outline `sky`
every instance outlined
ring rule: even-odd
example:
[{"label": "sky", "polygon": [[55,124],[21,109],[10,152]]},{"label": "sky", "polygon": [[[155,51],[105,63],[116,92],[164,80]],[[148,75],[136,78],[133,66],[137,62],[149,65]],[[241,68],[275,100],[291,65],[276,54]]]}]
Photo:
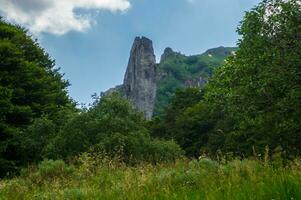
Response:
[{"label": "sky", "polygon": [[87,104],[92,102],[91,94],[99,93],[122,83],[133,41],[136,36],[145,36],[152,39],[156,56],[158,60],[166,47],[170,47],[177,51],[188,55],[199,54],[210,48],[221,46],[235,46],[239,37],[236,31],[239,22],[243,19],[244,13],[259,3],[259,0],[0,0],[0,14],[9,21],[26,27],[56,62],[56,67],[60,68],[65,77],[71,84],[68,90],[71,97],[79,103]]}]

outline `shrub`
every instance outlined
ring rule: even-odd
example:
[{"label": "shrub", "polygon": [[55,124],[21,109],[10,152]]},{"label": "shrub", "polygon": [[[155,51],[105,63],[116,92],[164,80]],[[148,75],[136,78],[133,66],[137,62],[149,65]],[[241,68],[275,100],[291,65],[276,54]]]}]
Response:
[{"label": "shrub", "polygon": [[171,141],[165,141],[153,140],[150,136],[149,132],[146,127],[146,121],[141,113],[137,112],[129,102],[116,93],[114,93],[95,101],[92,108],[76,116],[72,119],[62,128],[60,132],[45,148],[45,154],[53,159],[68,158],[79,155],[85,152],[90,152],[103,154],[104,153],[111,158],[119,157],[121,161],[127,164],[133,164],[143,162],[148,162],[169,161],[173,160],[182,154],[179,146],[175,143]]},{"label": "shrub", "polygon": [[72,165],[67,165],[64,161],[60,160],[43,160],[38,166],[35,172],[30,172],[30,170],[25,170],[27,171],[23,172],[23,176],[27,174],[29,175],[29,178],[32,182],[37,183],[41,183],[45,181],[52,181],[57,179],[61,179],[69,177],[72,175],[75,169]]},{"label": "shrub", "polygon": [[181,147],[172,140],[166,141],[156,139],[151,141],[150,141],[149,145],[146,151],[146,155],[145,156],[146,160],[152,163],[165,162],[174,161],[178,158],[182,156],[184,153],[184,151],[180,148]]}]

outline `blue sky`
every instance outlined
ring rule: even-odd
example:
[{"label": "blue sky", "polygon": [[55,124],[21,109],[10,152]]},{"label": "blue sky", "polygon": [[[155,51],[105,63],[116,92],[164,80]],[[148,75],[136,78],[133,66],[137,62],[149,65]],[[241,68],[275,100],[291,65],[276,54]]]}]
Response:
[{"label": "blue sky", "polygon": [[[65,74],[65,78],[72,84],[69,89],[70,96],[80,103],[90,103],[92,93],[98,93],[122,83],[128,60],[130,49],[135,36],[145,36],[153,40],[156,57],[160,58],[164,48],[169,47],[188,55],[201,53],[210,48],[221,46],[235,46],[238,37],[236,29],[243,17],[245,11],[250,10],[254,5],[258,4],[260,0],[91,0],[87,1],[77,0],[78,4],[74,11],[70,6],[65,9],[59,4],[56,11],[54,0],[14,0],[15,6],[8,0],[0,0],[0,4],[8,7],[0,11],[8,20],[23,25],[33,32],[38,38],[41,45],[56,61],[57,67],[61,67],[61,72]],[[40,15],[49,11],[49,15],[43,23],[38,23],[36,19],[44,19]],[[73,12],[83,17],[80,22],[69,14]],[[26,7],[19,2],[29,1]],[[15,10],[18,15],[11,15]],[[52,5],[52,9],[47,9]],[[85,21],[86,17],[90,21]]]}]

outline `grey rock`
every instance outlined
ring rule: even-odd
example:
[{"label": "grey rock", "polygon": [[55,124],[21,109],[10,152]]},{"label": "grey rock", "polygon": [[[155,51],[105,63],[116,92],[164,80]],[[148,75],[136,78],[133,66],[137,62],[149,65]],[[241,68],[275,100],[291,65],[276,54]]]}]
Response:
[{"label": "grey rock", "polygon": [[108,89],[107,91],[103,92],[101,92],[101,96],[107,96],[113,94],[115,92],[117,92],[121,94],[122,95],[124,95],[124,86],[122,85],[117,85],[116,87]]},{"label": "grey rock", "polygon": [[156,59],[154,53],[152,41],[150,39],[143,37],[136,37],[134,43],[132,47],[128,64],[126,72],[124,79],[123,86],[125,95],[129,100],[133,102],[134,106],[141,112],[145,114],[146,119],[151,119],[153,115],[154,106],[156,97],[157,79],[156,66]]},{"label": "grey rock", "polygon": [[[237,51],[237,48],[231,48],[230,49],[225,47],[221,46],[219,47],[210,49],[205,52],[205,54],[208,54],[218,56],[229,56],[233,54],[236,49]],[[232,49],[233,50],[229,50],[231,49]]]},{"label": "grey rock", "polygon": [[172,48],[168,47],[166,48],[165,48],[164,52],[161,56],[161,58],[160,62],[162,63],[163,62],[169,57],[173,55],[174,55],[174,50],[173,52]]},{"label": "grey rock", "polygon": [[161,63],[162,63],[166,61],[169,57],[177,56],[178,55],[183,55],[179,52],[177,52],[173,51],[173,49],[169,47],[168,47],[166,48],[165,48],[164,52],[161,56],[160,64]]},{"label": "grey rock", "polygon": [[[166,78],[173,75],[170,72],[159,68],[162,63],[171,58],[171,59],[179,56],[185,58],[190,58],[178,52],[174,52],[170,47],[167,47],[161,57],[161,62],[157,65],[154,53],[152,41],[145,37],[136,37],[132,47],[128,64],[123,84],[110,89],[102,94],[102,96],[110,95],[114,92],[119,92],[123,96],[130,100],[137,109],[139,111],[145,114],[146,119],[151,119],[153,115],[156,99],[157,86]],[[203,75],[196,77],[194,76],[184,81],[184,87],[197,87],[201,89],[208,81],[208,77]],[[214,56],[223,56],[223,57],[231,55],[238,49],[236,48],[231,48],[220,47],[216,48],[210,49],[203,54]],[[197,60],[199,55],[193,56]],[[157,66],[159,66],[157,70]]]},{"label": "grey rock", "polygon": [[185,82],[185,87],[192,88],[201,88],[205,86],[208,81],[204,78],[201,75],[200,77],[192,79],[190,79],[186,81]]}]

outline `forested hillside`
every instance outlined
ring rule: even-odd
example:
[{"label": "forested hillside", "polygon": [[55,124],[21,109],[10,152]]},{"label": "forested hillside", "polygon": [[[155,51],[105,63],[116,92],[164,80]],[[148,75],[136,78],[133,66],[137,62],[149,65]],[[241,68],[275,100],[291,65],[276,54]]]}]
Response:
[{"label": "forested hillside", "polygon": [[165,109],[170,102],[172,96],[177,89],[181,89],[189,87],[196,87],[203,88],[208,81],[212,74],[215,69],[224,64],[226,58],[234,54],[237,48],[232,47],[220,47],[211,49],[200,55],[186,56],[180,53],[174,51],[170,48],[166,48],[163,55],[161,56],[161,60],[157,67],[159,78],[157,89],[156,99],[154,111],[154,116],[162,115]]}]

